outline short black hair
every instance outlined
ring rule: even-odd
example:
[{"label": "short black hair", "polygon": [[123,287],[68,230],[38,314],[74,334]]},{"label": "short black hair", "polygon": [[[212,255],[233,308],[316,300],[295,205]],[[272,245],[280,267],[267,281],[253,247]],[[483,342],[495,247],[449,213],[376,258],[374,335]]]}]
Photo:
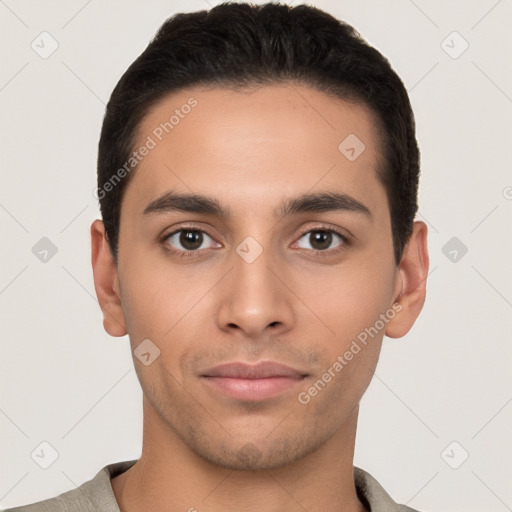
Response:
[{"label": "short black hair", "polygon": [[257,5],[225,2],[208,10],[177,14],[166,20],[145,50],[128,68],[115,87],[106,108],[99,144],[97,195],[110,249],[117,265],[121,202],[124,190],[133,173],[126,171],[137,137],[138,128],[151,107],[171,93],[198,85],[221,87],[234,89],[282,83],[300,83],[340,99],[365,104],[375,115],[379,129],[381,154],[378,176],[386,190],[390,212],[395,262],[399,264],[405,246],[411,234],[417,207],[417,194],[419,175],[419,152],[415,134],[415,121],[406,89],[386,58],[363,40],[353,27],[317,8],[306,5],[289,6],[276,3]]}]

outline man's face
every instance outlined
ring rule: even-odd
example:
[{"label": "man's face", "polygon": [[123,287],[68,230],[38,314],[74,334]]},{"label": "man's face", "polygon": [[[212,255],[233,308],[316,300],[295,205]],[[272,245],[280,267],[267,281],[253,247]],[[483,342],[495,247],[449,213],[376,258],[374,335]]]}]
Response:
[{"label": "man's face", "polygon": [[[154,432],[180,440],[195,453],[216,464],[237,469],[278,467],[292,462],[319,448],[357,414],[357,406],[376,365],[385,328],[362,344],[360,335],[389,310],[400,289],[394,260],[389,209],[385,190],[377,177],[378,135],[372,114],[362,105],[349,104],[303,86],[275,85],[248,91],[194,88],[171,95],[156,105],[141,124],[136,149],[146,144],[150,148],[135,171],[122,201],[118,275],[124,320],[133,350],[148,338],[160,351],[160,356],[147,366],[134,360],[145,398],[145,420]],[[206,196],[225,210],[223,217],[212,209],[198,208],[200,201],[174,201],[172,208],[154,201],[169,193]],[[339,194],[352,198],[343,208],[325,208],[327,200],[291,205],[292,200],[311,194],[329,194],[341,205]],[[160,126],[176,114],[169,134]],[[182,108],[192,97],[198,102],[191,108]],[[261,362],[287,365],[288,371]],[[240,362],[241,366],[221,366]],[[354,357],[343,357],[348,350]]]}]

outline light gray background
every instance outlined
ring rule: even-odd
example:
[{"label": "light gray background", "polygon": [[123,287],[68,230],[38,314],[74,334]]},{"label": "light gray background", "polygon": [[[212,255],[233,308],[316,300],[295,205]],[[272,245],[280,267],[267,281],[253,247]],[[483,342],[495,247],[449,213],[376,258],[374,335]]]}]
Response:
[{"label": "light gray background", "polygon": [[[408,88],[417,120],[417,135],[423,155],[419,218],[428,223],[431,265],[426,306],[412,331],[402,340],[385,339],[379,367],[362,405],[354,463],[371,472],[397,501],[425,511],[512,511],[512,388],[511,384],[512,280],[512,184],[511,165],[512,105],[511,38],[512,0],[443,0],[325,1],[309,2],[352,24],[390,60]],[[0,363],[0,507],[9,507],[50,497],[81,484],[108,463],[139,457],[141,446],[141,392],[132,364],[128,338],[110,338],[103,330],[91,273],[89,226],[99,215],[94,195],[97,143],[105,104],[118,79],[166,18],[176,12],[206,9],[219,1],[30,1],[0,0],[1,65],[0,70],[1,162],[0,221],[2,245],[0,275],[1,348]],[[30,46],[46,30],[60,45],[55,53],[44,60]],[[58,460],[44,470],[30,456],[46,440],[58,453]],[[32,252],[33,245],[46,236],[59,248],[57,254],[44,264]],[[453,236],[469,248],[455,263],[442,250]],[[451,33],[456,30],[470,46],[457,58],[464,41]],[[470,457],[456,470],[448,466],[460,463],[466,450]]]}]

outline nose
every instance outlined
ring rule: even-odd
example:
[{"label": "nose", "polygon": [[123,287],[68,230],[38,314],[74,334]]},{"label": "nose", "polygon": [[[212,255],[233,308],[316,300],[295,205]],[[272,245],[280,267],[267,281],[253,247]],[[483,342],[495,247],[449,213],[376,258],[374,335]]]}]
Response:
[{"label": "nose", "polygon": [[282,268],[272,256],[271,251],[264,250],[255,261],[249,262],[235,252],[233,256],[233,268],[227,275],[222,285],[218,305],[218,327],[225,331],[242,332],[246,338],[257,339],[267,335],[277,336],[282,335],[293,327],[294,315],[292,300],[293,294],[286,285],[287,280]]}]

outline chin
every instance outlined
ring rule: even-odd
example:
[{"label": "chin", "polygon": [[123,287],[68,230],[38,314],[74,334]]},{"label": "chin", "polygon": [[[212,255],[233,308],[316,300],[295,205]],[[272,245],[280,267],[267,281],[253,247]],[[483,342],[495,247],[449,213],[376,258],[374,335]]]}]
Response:
[{"label": "chin", "polygon": [[[304,439],[294,439],[290,436],[257,442],[242,442],[234,447],[234,443],[224,442],[208,442],[207,446],[203,446],[203,443],[196,443],[191,447],[198,456],[217,466],[232,470],[243,471],[262,471],[282,468],[300,460],[316,450],[323,443],[318,439],[308,442]],[[216,447],[214,452],[211,447]]]}]

